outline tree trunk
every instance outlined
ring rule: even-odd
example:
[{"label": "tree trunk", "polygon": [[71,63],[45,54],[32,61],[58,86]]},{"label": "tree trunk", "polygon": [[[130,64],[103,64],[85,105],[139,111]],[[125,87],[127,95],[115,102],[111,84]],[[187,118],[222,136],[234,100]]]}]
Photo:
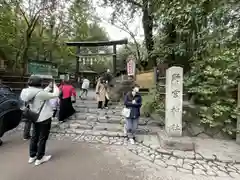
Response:
[{"label": "tree trunk", "polygon": [[25,45],[23,50],[22,57],[21,59],[23,63],[22,64],[22,69],[23,75],[26,75],[27,74],[28,60],[28,51],[30,44],[30,40],[32,32],[30,35],[30,33],[26,33]]},{"label": "tree trunk", "polygon": [[[43,44],[41,41],[41,45],[39,44],[38,43],[37,50],[36,59],[39,60],[40,60],[40,52],[43,48],[42,49]],[[41,23],[41,28],[39,32],[39,37],[42,38],[44,30],[43,26]]]},{"label": "tree trunk", "polygon": [[151,2],[148,1],[150,0],[143,0],[143,4],[142,9],[143,15],[142,20],[144,32],[145,40],[145,45],[147,50],[148,58],[148,67],[152,67],[157,66],[157,59],[156,55],[153,54],[154,47],[153,32],[153,16],[151,12],[151,8],[152,8]]}]

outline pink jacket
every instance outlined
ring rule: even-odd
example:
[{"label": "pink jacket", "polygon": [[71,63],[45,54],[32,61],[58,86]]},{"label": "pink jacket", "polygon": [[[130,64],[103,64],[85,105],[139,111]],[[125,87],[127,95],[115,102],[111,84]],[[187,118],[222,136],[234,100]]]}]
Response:
[{"label": "pink jacket", "polygon": [[63,99],[64,99],[68,98],[72,96],[76,97],[76,91],[74,87],[71,85],[65,84],[63,85],[62,85],[58,88],[61,90],[63,94]]}]

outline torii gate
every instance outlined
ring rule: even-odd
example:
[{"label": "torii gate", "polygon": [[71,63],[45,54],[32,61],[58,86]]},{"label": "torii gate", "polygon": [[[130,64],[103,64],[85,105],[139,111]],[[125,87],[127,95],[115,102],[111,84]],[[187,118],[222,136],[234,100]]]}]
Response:
[{"label": "torii gate", "polygon": [[113,72],[114,76],[115,76],[117,72],[116,71],[117,50],[117,45],[121,45],[128,44],[128,40],[126,39],[121,39],[123,40],[111,41],[94,41],[76,42],[66,42],[66,45],[69,46],[73,46],[77,47],[76,54],[76,70],[75,77],[77,80],[79,73],[79,56],[96,55],[110,55],[108,54],[81,54],[81,47],[91,47],[108,46],[113,46],[113,53],[111,54],[113,58]]}]

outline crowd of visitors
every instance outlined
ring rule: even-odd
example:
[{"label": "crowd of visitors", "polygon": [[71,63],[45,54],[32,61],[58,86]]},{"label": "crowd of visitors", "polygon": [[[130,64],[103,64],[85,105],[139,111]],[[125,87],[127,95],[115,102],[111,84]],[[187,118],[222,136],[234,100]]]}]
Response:
[{"label": "crowd of visitors", "polygon": [[[41,77],[37,76],[31,76],[28,81],[28,87],[21,90],[20,99],[14,101],[22,103],[16,103],[16,106],[11,109],[11,113],[7,113],[10,111],[3,111],[6,113],[0,112],[0,138],[2,137],[4,133],[12,129],[16,128],[22,119],[25,120],[25,124],[23,134],[23,139],[26,140],[30,139],[29,150],[29,158],[28,163],[35,163],[36,166],[41,164],[50,160],[51,156],[45,154],[46,145],[50,132],[52,119],[56,119],[63,123],[76,112],[72,104],[76,102],[77,93],[74,87],[70,82],[65,80],[61,82],[59,87],[52,78],[47,87],[43,88],[43,81]],[[136,131],[138,126],[138,123],[142,101],[141,95],[139,93],[139,88],[136,84],[132,89],[132,91],[127,93],[124,98],[125,107],[123,110],[122,115],[125,117],[126,123],[124,131],[126,131],[130,143],[134,144]],[[109,94],[109,80],[101,76],[97,81],[96,88],[96,93],[97,107],[100,109],[108,109],[108,103],[110,99]],[[90,81],[85,77],[82,82],[82,92],[80,96],[81,100],[84,95],[87,97]],[[10,88],[1,84],[0,81],[0,92],[3,91],[9,94],[14,94]],[[0,93],[2,99],[4,94],[5,93]],[[2,145],[1,138],[0,140],[0,145]],[[29,132],[32,128],[32,133]]]}]

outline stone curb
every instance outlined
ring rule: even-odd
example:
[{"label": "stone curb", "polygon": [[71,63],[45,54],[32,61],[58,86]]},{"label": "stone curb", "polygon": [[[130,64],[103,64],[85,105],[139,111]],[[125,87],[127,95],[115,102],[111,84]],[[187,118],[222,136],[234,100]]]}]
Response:
[{"label": "stone curb", "polygon": [[165,131],[163,129],[161,132],[157,132],[158,137],[160,142],[161,147],[163,147],[165,149],[179,150],[184,151],[194,151],[195,149],[195,143],[191,138],[187,137],[169,137]]},{"label": "stone curb", "polygon": [[[232,164],[230,163],[239,164],[240,164],[240,160],[224,160],[224,161],[219,159],[215,156],[209,157],[207,159],[205,158],[200,154],[195,152],[196,151],[182,150],[170,149],[164,148],[160,143],[160,146],[152,145],[147,143],[143,141],[138,141],[138,143],[158,153],[165,155],[169,155],[175,157],[184,159],[197,160],[205,160],[209,162],[213,162],[214,161],[219,162]],[[74,132],[64,132],[51,130],[51,133],[54,134],[59,134],[63,135],[68,134],[72,136],[96,136],[113,137],[124,138],[126,137],[122,131],[122,133],[118,132],[102,131],[83,130],[79,129],[78,133]],[[23,127],[20,126],[16,129],[19,130],[23,130]],[[54,127],[55,126],[51,127],[54,128]]]},{"label": "stone curb", "polygon": [[[143,141],[137,141],[137,142],[145,147],[150,149],[160,154],[173,156],[173,157],[185,159],[196,160],[205,160],[208,162],[223,162],[220,160],[216,158],[208,159],[204,159],[204,157],[198,153],[196,153],[193,151],[186,151],[165,149],[161,147],[155,147],[151,145],[147,144]],[[52,134],[60,134],[64,135],[67,134],[77,136],[82,136],[86,135],[95,136],[114,137],[122,138],[126,138],[126,136],[122,133],[121,135],[120,133],[116,135],[112,134],[110,132],[102,133],[95,133],[95,134],[87,132],[88,131],[77,134],[78,133],[68,133],[60,132],[62,133],[57,132],[53,132],[51,131]],[[231,161],[224,161],[224,162],[225,163],[229,163],[240,164],[240,161],[236,161],[235,160]],[[106,134],[109,133],[110,133],[110,134]]]}]

